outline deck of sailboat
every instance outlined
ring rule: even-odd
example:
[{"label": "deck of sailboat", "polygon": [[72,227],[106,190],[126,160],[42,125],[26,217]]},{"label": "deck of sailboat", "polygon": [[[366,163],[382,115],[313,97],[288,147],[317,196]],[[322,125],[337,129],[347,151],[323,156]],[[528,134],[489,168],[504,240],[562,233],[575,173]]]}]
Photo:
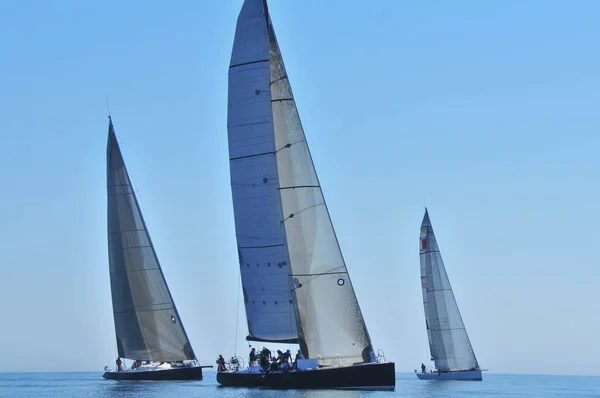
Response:
[{"label": "deck of sailboat", "polygon": [[437,372],[436,371],[430,372],[415,372],[418,378],[422,380],[429,380],[452,381],[450,380],[459,381],[482,381],[482,370],[459,370],[461,371]]},{"label": "deck of sailboat", "polygon": [[298,371],[275,371],[268,374],[242,371],[234,372],[219,372],[216,379],[222,386],[231,387],[260,387],[278,389],[344,389],[367,390],[395,390],[395,366],[393,362],[387,363],[371,363],[340,367],[332,367]]}]

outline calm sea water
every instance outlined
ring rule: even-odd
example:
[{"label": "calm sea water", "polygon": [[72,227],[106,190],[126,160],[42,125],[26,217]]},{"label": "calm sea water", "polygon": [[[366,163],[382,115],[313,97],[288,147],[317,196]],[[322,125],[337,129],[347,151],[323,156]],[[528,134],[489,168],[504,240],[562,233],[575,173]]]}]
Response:
[{"label": "calm sea water", "polygon": [[175,382],[124,382],[108,381],[101,378],[102,373],[0,373],[0,397],[73,397],[84,398],[175,397],[179,398],[194,397],[252,398],[309,397],[345,398],[364,397],[373,398],[414,397],[600,397],[600,377],[511,375],[484,374],[484,382],[443,382],[419,381],[414,374],[402,373],[397,374],[396,390],[392,392],[326,391],[278,391],[255,389],[224,388],[217,385],[214,371],[210,371],[203,381]]}]

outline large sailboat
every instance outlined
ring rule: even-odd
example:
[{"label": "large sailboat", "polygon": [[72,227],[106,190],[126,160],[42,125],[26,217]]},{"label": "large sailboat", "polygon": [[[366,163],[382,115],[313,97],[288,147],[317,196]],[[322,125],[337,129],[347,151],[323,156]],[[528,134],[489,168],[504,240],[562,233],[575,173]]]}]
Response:
[{"label": "large sailboat", "polygon": [[[105,368],[104,378],[118,380],[202,380],[202,367],[198,363],[168,288],[145,223],[123,159],[110,116],[107,149],[108,246],[112,301],[118,353],[118,368],[114,369]],[[123,366],[125,358],[135,361],[133,369],[127,369]]]},{"label": "large sailboat", "polygon": [[417,378],[427,380],[482,380],[482,373],[472,347],[457,304],[436,240],[427,209],[426,208],[421,226],[420,237],[420,258],[421,282],[426,323],[431,359],[435,364],[435,369],[429,371],[423,363],[420,372],[415,370]]},{"label": "large sailboat", "polygon": [[302,357],[292,369],[270,371],[255,365],[243,370],[218,372],[217,381],[224,386],[256,386],[299,389],[308,388],[395,389],[394,362],[386,363],[376,357],[336,236],[316,173],[265,0],[245,0],[238,18],[229,71],[228,118],[228,133],[231,183],[239,260],[249,335],[247,341],[298,344]]}]

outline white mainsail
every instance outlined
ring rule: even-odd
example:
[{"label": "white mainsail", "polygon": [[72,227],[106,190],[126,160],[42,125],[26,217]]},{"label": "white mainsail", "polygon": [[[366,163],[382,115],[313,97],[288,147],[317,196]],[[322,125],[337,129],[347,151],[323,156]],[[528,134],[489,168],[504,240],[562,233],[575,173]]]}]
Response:
[{"label": "white mainsail", "polygon": [[112,122],[109,116],[109,127],[107,148],[108,244],[111,289],[118,353],[120,357],[138,360],[165,361],[195,360],[195,356],[168,288],[149,235],[117,141]]},{"label": "white mainsail", "polygon": [[431,356],[438,370],[451,371],[480,369],[473,350],[451,287],[450,283],[437,243],[433,229],[426,208],[421,227],[419,244],[420,256],[421,278],[424,309]]},{"label": "white mainsail", "polygon": [[231,180],[240,264],[250,339],[266,341],[297,341],[307,357],[318,358],[321,365],[348,365],[374,361],[373,351],[365,323],[340,250],[306,140],[265,0],[246,0],[239,15],[229,72],[228,130]]}]

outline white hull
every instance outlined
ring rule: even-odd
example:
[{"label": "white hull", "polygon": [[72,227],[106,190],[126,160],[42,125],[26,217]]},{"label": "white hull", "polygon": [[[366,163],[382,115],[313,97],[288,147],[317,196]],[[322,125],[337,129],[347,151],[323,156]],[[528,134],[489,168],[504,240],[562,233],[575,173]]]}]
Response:
[{"label": "white hull", "polygon": [[481,370],[469,370],[467,371],[437,372],[415,372],[418,378],[422,380],[452,380],[475,381],[482,381],[482,374]]}]

